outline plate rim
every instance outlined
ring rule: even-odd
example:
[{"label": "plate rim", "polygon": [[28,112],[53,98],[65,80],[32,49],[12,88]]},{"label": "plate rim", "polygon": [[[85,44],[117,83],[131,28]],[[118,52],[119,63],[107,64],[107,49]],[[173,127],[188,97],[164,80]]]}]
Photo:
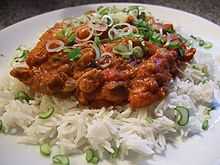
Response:
[{"label": "plate rim", "polygon": [[113,5],[113,6],[118,4],[122,5],[124,4],[128,6],[137,5],[142,5],[148,7],[146,6],[153,7],[157,8],[156,7],[164,9],[173,10],[171,11],[179,12],[183,13],[183,14],[188,16],[193,17],[196,19],[201,19],[199,20],[204,21],[212,26],[215,26],[217,29],[218,27],[220,32],[220,25],[217,24],[201,16],[183,10],[165,6],[152,4],[146,3],[142,3],[124,2],[106,2],[102,3],[92,3],[80,5],[72,6],[67,7],[59,9],[56,9],[42,13],[43,14],[38,14],[34,16],[29,17],[8,26],[0,30],[0,34],[9,31],[14,28],[18,26],[26,23],[35,19],[46,16],[46,15],[71,9],[78,8],[83,8],[91,6],[103,5],[107,5],[109,6]]}]

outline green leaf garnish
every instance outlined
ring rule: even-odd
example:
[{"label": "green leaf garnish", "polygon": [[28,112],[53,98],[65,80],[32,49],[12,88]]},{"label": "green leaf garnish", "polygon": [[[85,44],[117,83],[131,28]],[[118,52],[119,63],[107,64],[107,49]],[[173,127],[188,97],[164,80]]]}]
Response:
[{"label": "green leaf garnish", "polygon": [[1,119],[0,121],[0,131],[4,130],[3,129],[3,123]]},{"label": "green leaf garnish", "polygon": [[42,112],[39,113],[39,118],[42,119],[48,119],[51,115],[52,117],[52,113],[53,114],[55,110],[54,107],[50,107],[49,106],[48,111]]},{"label": "green leaf garnish", "polygon": [[73,61],[79,58],[80,56],[80,48],[76,48],[74,49],[68,53],[69,60],[72,61]]},{"label": "green leaf garnish", "polygon": [[180,58],[183,58],[185,54],[185,50],[184,49],[180,47],[178,50],[178,54]]},{"label": "green leaf garnish", "polygon": [[133,56],[137,58],[142,58],[144,56],[144,52],[142,48],[139,46],[137,46],[133,48]]},{"label": "green leaf garnish", "polygon": [[208,49],[212,48],[213,46],[214,45],[210,42],[205,42],[205,45],[204,43],[203,48]]},{"label": "green leaf garnish", "polygon": [[85,154],[86,161],[89,163],[97,164],[98,163],[100,159],[97,152],[96,151],[92,149],[88,149]]},{"label": "green leaf garnish", "polygon": [[40,147],[40,153],[45,156],[49,156],[51,153],[51,146],[47,143],[43,144],[41,144]]},{"label": "green leaf garnish", "polygon": [[189,121],[189,111],[186,107],[180,106],[176,106],[174,110],[177,112],[177,116],[176,121],[178,125],[183,126],[187,125]]},{"label": "green leaf garnish", "polygon": [[69,165],[70,163],[70,161],[68,157],[64,155],[60,154],[56,155],[52,157],[53,165]]},{"label": "green leaf garnish", "polygon": [[96,36],[95,35],[94,41],[98,47],[102,44],[101,43],[100,37]]},{"label": "green leaf garnish", "polygon": [[17,91],[19,92],[15,93],[15,95],[14,99],[17,100],[30,102],[29,101],[33,99],[28,95],[28,94],[23,91]]},{"label": "green leaf garnish", "polygon": [[173,49],[175,49],[180,48],[180,44],[177,42],[173,41],[169,43],[168,48]]},{"label": "green leaf garnish", "polygon": [[108,7],[101,6],[97,8],[98,15],[99,14],[103,16],[106,15],[110,12],[110,8]]},{"label": "green leaf garnish", "polygon": [[25,61],[25,60],[27,57],[29,53],[29,50],[25,49],[21,47],[19,47],[16,49],[18,56],[14,58],[16,62],[21,62]]},{"label": "green leaf garnish", "polygon": [[67,39],[67,43],[68,45],[76,43],[75,42],[75,36],[73,32],[71,27],[66,27],[64,28],[56,34],[56,37],[62,39],[66,38]]},{"label": "green leaf garnish", "polygon": [[208,120],[205,120],[202,124],[202,129],[204,130],[208,130],[209,124]]}]

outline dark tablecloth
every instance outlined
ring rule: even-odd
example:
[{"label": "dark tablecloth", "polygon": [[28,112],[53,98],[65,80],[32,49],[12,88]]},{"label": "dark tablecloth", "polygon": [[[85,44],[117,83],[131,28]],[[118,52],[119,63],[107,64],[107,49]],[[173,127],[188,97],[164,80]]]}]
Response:
[{"label": "dark tablecloth", "polygon": [[[92,3],[111,2],[118,2],[114,0],[112,1],[107,0],[103,1],[104,0],[92,0],[94,1],[88,0],[0,0],[0,30],[8,26],[24,19],[30,17],[49,11],[62,8],[79,5]],[[212,21],[220,25],[220,0],[138,0],[129,0],[123,2],[138,2],[142,3],[159,5],[166,6],[187,11],[194,14],[199,15]]]}]

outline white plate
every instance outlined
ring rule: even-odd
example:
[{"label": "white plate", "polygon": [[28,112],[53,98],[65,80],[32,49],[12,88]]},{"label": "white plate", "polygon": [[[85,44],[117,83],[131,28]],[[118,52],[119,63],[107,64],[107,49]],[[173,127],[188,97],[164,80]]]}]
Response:
[{"label": "white plate", "polygon": [[[42,32],[55,22],[69,16],[78,16],[88,9],[95,9],[102,4],[94,4],[95,5],[89,5],[69,8],[58,10],[44,14],[22,21],[7,28],[0,32],[0,54],[3,53],[6,57],[0,57],[0,63],[1,67],[0,72],[1,73],[14,53],[17,47],[22,44],[31,46]],[[207,132],[200,136],[196,136],[186,141],[186,142],[175,147],[168,146],[168,149],[164,156],[155,157],[154,160],[148,163],[152,165],[220,165],[220,125],[219,123],[213,128],[212,128]],[[176,26],[180,26],[184,28],[184,31],[201,36],[206,39],[220,43],[220,27],[200,17],[181,11],[160,6],[146,5],[142,5],[149,9],[155,17],[172,22]],[[14,137],[0,135],[0,165],[47,165],[51,164],[49,159],[42,157],[39,153],[38,148],[32,146],[28,146],[17,144]],[[109,6],[116,5],[120,7],[124,7],[132,4],[124,3],[111,3],[107,4],[103,4]],[[220,49],[218,45],[211,51],[220,53]],[[72,160],[71,164],[79,165],[83,163],[77,163]],[[144,162],[141,164],[149,164]]]}]

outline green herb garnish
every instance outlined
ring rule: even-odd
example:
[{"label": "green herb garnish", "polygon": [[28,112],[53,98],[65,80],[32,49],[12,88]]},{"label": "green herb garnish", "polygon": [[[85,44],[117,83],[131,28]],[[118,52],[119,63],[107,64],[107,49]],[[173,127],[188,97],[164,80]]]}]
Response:
[{"label": "green herb garnish", "polygon": [[97,10],[98,14],[103,15],[101,16],[108,15],[109,11],[110,13],[110,8],[108,7],[101,6],[97,8]]},{"label": "green herb garnish", "polygon": [[168,48],[173,49],[181,48],[180,47],[180,46],[179,42],[177,42],[173,41],[169,43]]},{"label": "green herb garnish", "polygon": [[183,126],[187,125],[189,120],[189,111],[186,107],[180,106],[176,106],[176,108],[174,109],[177,113],[177,116],[176,121],[178,125]]},{"label": "green herb garnish", "polygon": [[40,147],[40,153],[45,156],[49,156],[51,153],[51,146],[47,143],[43,144],[41,144]]},{"label": "green herb garnish", "polygon": [[95,35],[94,41],[98,47],[102,44],[101,43],[100,37],[96,36]]},{"label": "green herb garnish", "polygon": [[142,58],[144,55],[143,49],[139,46],[137,46],[133,48],[133,56],[137,58]]},{"label": "green herb garnish", "polygon": [[202,124],[202,129],[204,130],[208,130],[209,124],[208,120],[205,120]]},{"label": "green herb garnish", "polygon": [[54,107],[50,107],[49,106],[48,111],[44,112],[40,112],[39,114],[39,118],[42,119],[48,119],[51,115],[52,117],[52,113],[53,114],[55,110]]},{"label": "green herb garnish", "polygon": [[204,49],[209,49],[213,47],[213,44],[211,42],[207,41],[205,41],[199,37],[196,37],[192,35],[189,36],[196,41],[197,41],[198,45],[201,47],[206,48]]},{"label": "green herb garnish", "polygon": [[130,56],[133,54],[133,50],[132,49],[128,49],[130,48],[126,45],[121,44],[117,45],[117,46],[113,48],[113,53],[121,55],[122,57],[127,59],[131,57]]},{"label": "green herb garnish", "polygon": [[178,54],[180,58],[183,58],[185,54],[185,51],[181,46],[178,50]]},{"label": "green herb garnish", "polygon": [[100,159],[96,151],[91,149],[88,149],[85,154],[86,161],[89,163],[97,164],[98,163]]},{"label": "green herb garnish", "polygon": [[68,53],[69,60],[72,61],[73,61],[79,58],[80,56],[80,48],[76,48],[74,49]]},{"label": "green herb garnish", "polygon": [[27,57],[29,53],[29,50],[19,47],[16,49],[18,56],[14,58],[16,62],[21,62],[25,61],[25,60]]},{"label": "green herb garnish", "polygon": [[213,46],[214,45],[210,42],[205,42],[205,45],[204,43],[203,48],[208,49],[212,48]]},{"label": "green herb garnish", "polygon": [[0,121],[0,131],[4,130],[3,129],[3,123],[1,119]]},{"label": "green herb garnish", "polygon": [[114,152],[111,154],[111,158],[114,159],[118,158],[118,157],[120,153],[120,149],[121,148],[113,147]]},{"label": "green herb garnish", "polygon": [[14,99],[17,100],[29,102],[29,101],[33,99],[28,95],[28,94],[23,91],[18,91],[15,95]]},{"label": "green herb garnish", "polygon": [[66,27],[60,31],[56,34],[57,37],[61,39],[66,38],[67,40],[67,44],[70,45],[75,43],[75,36],[73,32],[71,27]]},{"label": "green herb garnish", "polygon": [[70,163],[69,158],[66,156],[61,154],[57,154],[59,155],[56,155],[52,157],[53,165],[69,165]]}]

